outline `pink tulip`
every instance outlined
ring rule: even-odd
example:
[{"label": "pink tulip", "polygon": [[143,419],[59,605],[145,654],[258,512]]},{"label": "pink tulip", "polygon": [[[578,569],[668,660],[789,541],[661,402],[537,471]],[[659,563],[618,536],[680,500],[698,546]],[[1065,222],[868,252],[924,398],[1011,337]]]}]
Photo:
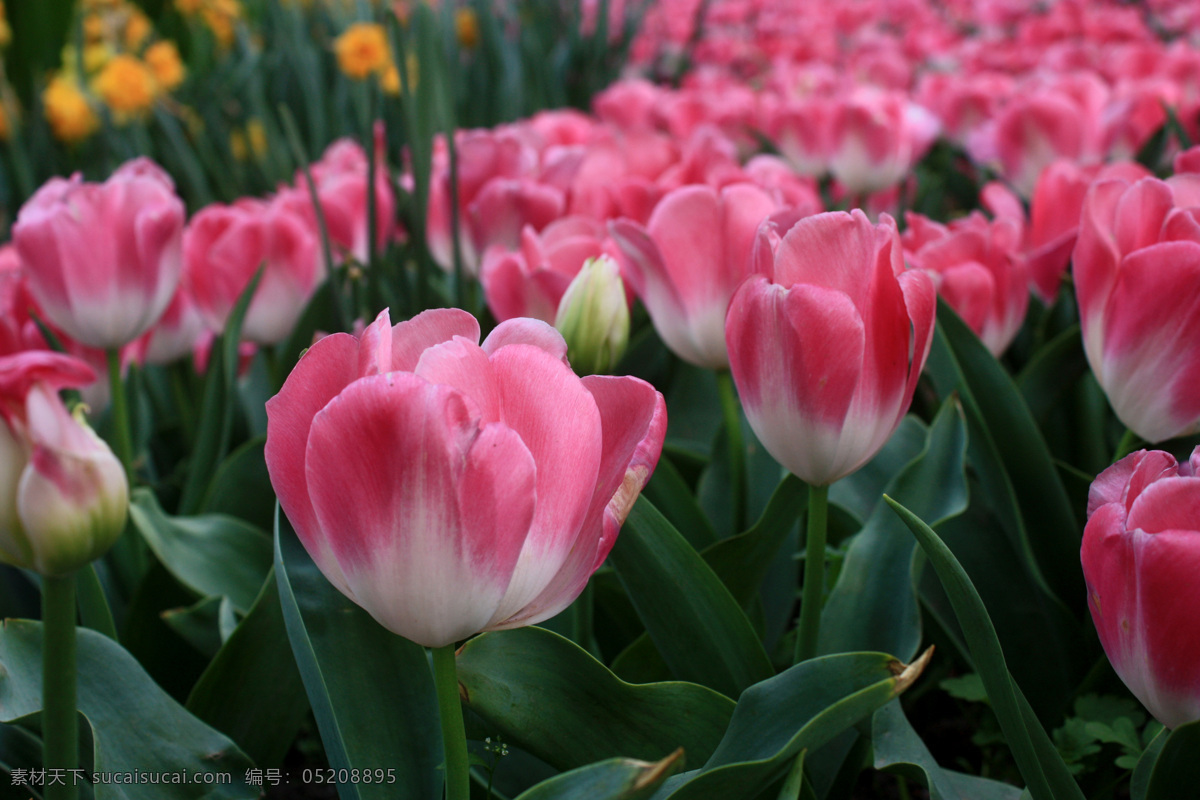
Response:
[{"label": "pink tulip", "polygon": [[1081,556],[1092,618],[1109,661],[1128,688],[1161,724],[1171,728],[1200,718],[1200,623],[1194,610],[1200,602],[1200,585],[1195,578],[1200,569],[1200,448],[1195,449],[1188,462],[1180,464],[1167,452],[1143,450],[1129,455],[1100,474],[1091,486]]},{"label": "pink tulip", "polygon": [[731,301],[725,332],[731,368],[747,418],[760,441],[782,465],[811,485],[827,485],[861,467],[888,440],[910,405],[916,382],[929,352],[935,314],[935,290],[929,275],[920,270],[905,271],[899,235],[890,216],[874,226],[861,211],[822,213],[799,221],[781,237],[764,224],[755,254],[762,273],[745,280]]},{"label": "pink tulip", "polygon": [[1074,258],[1074,274],[1085,352],[1095,376],[1121,421],[1146,441],[1155,442],[1200,431],[1200,348],[1195,347],[1195,332],[1200,324],[1200,175],[1178,175],[1165,182],[1148,177],[1138,181],[1106,180],[1093,184],[1085,200]]},{"label": "pink tulip", "polygon": [[990,223],[979,211],[945,226],[914,213],[907,215],[908,229],[902,238],[906,257],[913,267],[929,273],[938,292],[980,338],[994,356],[1002,354],[1016,335],[1024,319],[1029,299],[1027,262],[1020,251],[1023,231],[1020,224],[1009,218],[1000,218]]},{"label": "pink tulip", "polygon": [[[352,139],[344,138],[332,143],[326,150],[321,159],[310,166],[310,173],[315,183],[329,238],[335,249],[350,255],[360,263],[368,263],[369,228],[367,186],[369,167],[367,156],[362,147]],[[395,199],[380,139],[377,149],[375,183],[376,235],[375,251],[382,251],[395,236]],[[302,175],[297,175],[294,188],[284,190],[281,195],[286,203],[303,216],[315,234],[318,230],[316,216],[312,207],[311,196]]]},{"label": "pink tulip", "polygon": [[606,254],[616,256],[615,248],[601,223],[588,217],[570,216],[551,223],[540,235],[529,226],[523,230],[520,249],[514,253],[494,247],[485,255],[481,272],[481,280],[488,306],[497,320],[502,321],[519,317],[529,317],[553,324],[563,295],[586,261]]},{"label": "pink tulip", "polygon": [[28,351],[0,357],[0,491],[5,501],[0,507],[0,561],[50,576],[68,575],[106,552],[124,528],[128,507],[128,485],[123,467],[105,443],[78,417],[68,412],[57,392],[59,388],[78,387],[93,382],[96,376],[86,364],[67,355],[45,351]]},{"label": "pink tulip", "polygon": [[144,157],[125,163],[103,184],[85,183],[78,173],[70,179],[51,178],[22,206],[13,230],[14,243],[29,278],[29,289],[49,320],[83,345],[105,349],[121,347],[144,333],[162,314],[178,285],[182,266],[181,245],[185,211],[166,172]]},{"label": "pink tulip", "polygon": [[534,320],[511,320],[498,326],[480,346],[477,320],[463,311],[438,308],[392,327],[386,310],[358,337],[338,333],[316,341],[292,372],[278,395],[268,402],[267,466],[282,506],[302,542],[327,579],[389,629],[424,646],[441,647],[481,631],[524,626],[551,617],[572,602],[610,551],[621,523],[656,465],[665,432],[665,404],[653,387],[635,378],[576,377],[565,361],[566,343],[552,327]]},{"label": "pink tulip", "polygon": [[735,288],[753,271],[750,258],[758,226],[779,208],[771,196],[753,184],[742,183],[726,187],[719,192],[707,186],[687,186],[672,191],[660,201],[645,227],[621,219],[610,224],[612,234],[628,260],[628,280],[641,298],[660,337],[677,356],[697,366],[721,370],[729,365],[724,333],[725,315]]},{"label": "pink tulip", "polygon": [[144,358],[146,363],[165,365],[192,355],[201,344],[212,339],[212,334],[186,286],[182,284],[157,324],[143,336]]},{"label": "pink tulip", "polygon": [[904,94],[860,90],[835,104],[829,135],[830,147],[829,165],[833,176],[853,194],[866,194],[890,188],[899,183],[931,146],[939,133],[939,124],[930,112],[910,102]]},{"label": "pink tulip", "polygon": [[220,332],[237,300],[261,265],[265,265],[261,280],[248,309],[242,328],[243,339],[261,344],[273,344],[283,340],[291,331],[307,303],[324,277],[319,244],[310,227],[282,202],[244,199],[231,206],[215,204],[199,211],[189,224],[184,238],[185,284],[197,308],[211,329]]}]

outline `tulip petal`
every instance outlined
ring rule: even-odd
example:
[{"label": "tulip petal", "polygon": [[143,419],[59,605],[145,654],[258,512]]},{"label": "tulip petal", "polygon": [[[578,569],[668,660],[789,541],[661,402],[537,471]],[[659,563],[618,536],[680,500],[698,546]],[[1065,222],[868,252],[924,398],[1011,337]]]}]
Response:
[{"label": "tulip petal", "polygon": [[508,586],[534,511],[534,463],[517,434],[501,425],[480,426],[457,391],[403,372],[359,379],[344,390],[313,419],[306,459],[306,473],[314,510],[344,576],[352,598],[388,629],[425,646],[442,647],[477,632],[487,623]]},{"label": "tulip petal", "polygon": [[458,336],[451,340],[429,348],[424,353],[413,372],[431,383],[446,385],[458,390],[474,406],[473,411],[479,414],[485,423],[495,422],[500,418],[498,388],[487,353],[473,341]]},{"label": "tulip petal", "polygon": [[1148,441],[1157,442],[1190,432],[1200,420],[1200,349],[1195,347],[1195,333],[1200,327],[1200,244],[1188,241],[1158,243],[1130,254],[1124,260],[1107,309],[1102,362],[1097,366],[1097,375],[1120,419]]},{"label": "tulip petal", "polygon": [[508,591],[490,623],[507,619],[537,597],[559,571],[577,541],[596,486],[603,444],[600,414],[594,399],[571,369],[545,351],[532,346],[516,344],[497,349],[491,357],[501,398],[501,421],[517,433],[532,454],[537,467],[537,505],[527,541]]},{"label": "tulip petal", "polygon": [[565,364],[567,363],[567,345],[561,334],[551,325],[540,320],[518,318],[500,323],[488,336],[482,344],[482,348],[490,357],[506,346],[517,344],[533,346],[544,351]]},{"label": "tulip petal", "polygon": [[276,396],[266,403],[268,423],[265,459],[271,481],[283,510],[298,536],[320,569],[341,592],[349,594],[339,567],[323,535],[309,496],[305,466],[308,439],[313,417],[358,376],[356,369],[359,355],[359,342],[349,334],[337,333],[318,340],[301,358]]},{"label": "tulip petal", "polygon": [[464,310],[451,308],[447,309],[430,309],[394,326],[392,330],[391,357],[391,369],[399,371],[413,371],[424,351],[431,346],[450,340],[459,335],[473,342],[479,342],[480,331],[476,318]]},{"label": "tulip petal", "polygon": [[650,384],[632,377],[588,376],[582,381],[596,401],[603,424],[603,450],[596,489],[578,540],[566,561],[545,590],[515,615],[492,625],[488,629],[503,629],[538,623],[564,610],[582,591],[591,575],[599,568],[611,550],[621,526],[657,464],[666,430],[667,417],[664,398]]}]

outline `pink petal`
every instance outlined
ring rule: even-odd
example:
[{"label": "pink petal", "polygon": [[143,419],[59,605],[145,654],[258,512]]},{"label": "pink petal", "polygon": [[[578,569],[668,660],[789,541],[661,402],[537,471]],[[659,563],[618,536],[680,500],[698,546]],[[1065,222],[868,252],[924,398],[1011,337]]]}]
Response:
[{"label": "pink petal", "polygon": [[432,346],[450,340],[457,336],[461,336],[473,342],[478,342],[480,334],[478,322],[470,313],[459,309],[429,309],[406,321],[392,327],[392,357],[391,370],[414,371],[423,351]]},{"label": "pink petal", "polygon": [[518,318],[500,323],[488,336],[482,344],[482,348],[490,357],[506,346],[519,344],[532,346],[544,351],[561,362],[567,364],[567,345],[561,334],[549,324],[540,320]]},{"label": "pink petal", "polygon": [[509,583],[534,511],[534,463],[517,434],[501,425],[480,427],[459,394],[449,387],[434,386],[411,374],[394,373],[356,380],[315,417],[309,439],[306,469],[309,492],[327,544],[340,566],[352,598],[388,629],[425,646],[440,647],[474,634],[487,623]]}]

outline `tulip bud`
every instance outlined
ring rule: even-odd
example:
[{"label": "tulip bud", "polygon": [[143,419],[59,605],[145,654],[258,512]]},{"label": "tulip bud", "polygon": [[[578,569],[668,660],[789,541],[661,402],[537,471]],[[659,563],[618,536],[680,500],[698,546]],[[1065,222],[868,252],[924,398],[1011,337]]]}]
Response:
[{"label": "tulip bud", "polygon": [[610,257],[603,255],[597,258],[588,259],[567,289],[559,305],[554,326],[562,334],[568,345],[568,355],[576,371],[581,374],[607,374],[624,354],[629,339],[630,319],[624,286],[617,263]]},{"label": "tulip bud", "polygon": [[56,393],[56,388],[79,383],[92,372],[85,364],[67,356],[44,352],[26,352],[0,359],[0,452],[0,561],[50,576],[64,576],[94,560],[110,548],[123,530],[128,510],[129,490],[123,467],[106,444],[85,423],[80,409],[72,416]]}]

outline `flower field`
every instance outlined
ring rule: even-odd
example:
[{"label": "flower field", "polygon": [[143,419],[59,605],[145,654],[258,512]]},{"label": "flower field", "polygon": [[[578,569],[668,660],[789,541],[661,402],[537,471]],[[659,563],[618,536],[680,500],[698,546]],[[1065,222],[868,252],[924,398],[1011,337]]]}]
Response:
[{"label": "flower field", "polygon": [[7,0],[0,16],[0,800],[305,800],[1186,800],[1200,792],[1200,41],[1200,6],[1186,0],[393,0]]}]

